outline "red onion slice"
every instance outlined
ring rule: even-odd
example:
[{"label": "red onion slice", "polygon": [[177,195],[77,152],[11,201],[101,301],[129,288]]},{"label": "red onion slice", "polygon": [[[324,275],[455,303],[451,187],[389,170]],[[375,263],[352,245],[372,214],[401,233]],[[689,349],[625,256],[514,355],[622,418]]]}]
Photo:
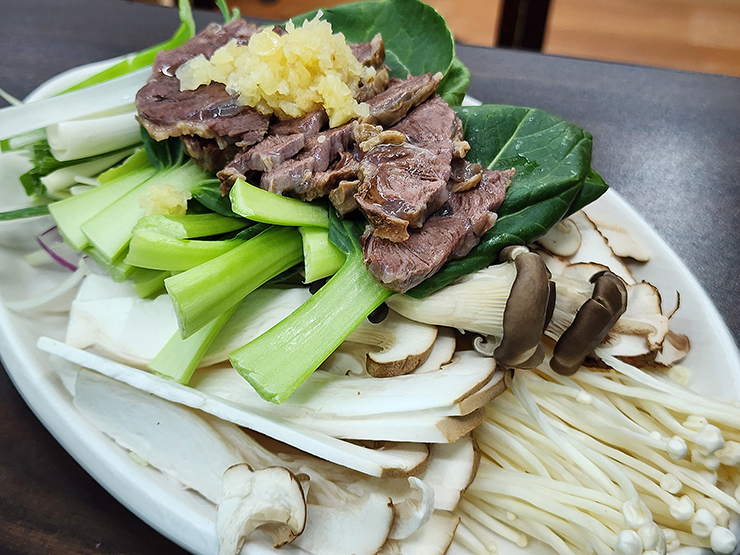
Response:
[{"label": "red onion slice", "polygon": [[54,226],[36,237],[37,241],[44,251],[48,253],[54,260],[62,266],[72,271],[76,271],[78,269],[82,255],[74,250],[68,245],[64,241],[56,226]]}]

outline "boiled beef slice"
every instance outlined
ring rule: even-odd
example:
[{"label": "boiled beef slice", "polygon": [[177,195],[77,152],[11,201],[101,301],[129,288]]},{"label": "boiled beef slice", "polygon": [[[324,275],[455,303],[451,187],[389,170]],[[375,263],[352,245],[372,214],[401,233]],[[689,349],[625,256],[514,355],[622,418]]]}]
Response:
[{"label": "boiled beef slice", "polygon": [[369,107],[369,115],[364,122],[389,127],[404,118],[411,108],[420,104],[432,95],[442,77],[441,73],[433,75],[429,73],[417,76],[409,76],[406,80],[393,79],[384,91],[367,100]]},{"label": "boiled beef slice", "polygon": [[215,139],[205,139],[197,136],[183,135],[182,142],[186,152],[194,161],[208,171],[212,171],[222,168],[231,162],[240,150],[235,143],[229,143],[222,149]]},{"label": "boiled beef slice", "polygon": [[446,184],[450,174],[450,164],[430,150],[407,143],[399,145],[389,144],[382,144],[375,147],[365,154],[360,164],[358,173],[361,181],[355,199],[374,229],[377,236],[395,242],[406,241],[409,236],[409,227],[421,227],[427,215],[435,211],[444,204],[448,196]]},{"label": "boiled beef slice", "polygon": [[270,128],[270,134],[281,135],[288,135],[296,133],[302,133],[308,138],[316,136],[328,123],[328,117],[324,109],[318,109],[298,118],[281,121],[274,123]]},{"label": "boiled beef slice", "polygon": [[326,171],[332,163],[345,151],[351,146],[355,122],[353,121],[341,126],[323,131],[309,140],[301,153],[296,157],[291,159],[263,174],[260,187],[271,192],[282,195],[287,194],[304,198],[316,198],[310,191],[313,177],[315,173]]},{"label": "boiled beef slice", "polygon": [[179,80],[175,77],[161,77],[148,82],[136,95],[136,104],[139,112],[137,118],[151,136],[158,141],[174,136],[195,135],[206,138],[238,137],[241,142],[256,143],[267,133],[270,118],[247,106],[240,105],[235,98],[228,94],[221,83],[212,83],[192,91],[180,91]]},{"label": "boiled beef slice", "polygon": [[359,174],[361,181],[355,199],[368,218],[377,236],[396,242],[405,241],[409,236],[409,228],[421,228],[426,218],[440,208],[447,200],[449,193],[447,186],[450,176],[454,150],[453,140],[460,136],[461,126],[455,113],[437,94],[414,109],[390,130],[406,135],[408,143],[390,145],[384,144],[376,146],[366,153],[360,165]]},{"label": "boiled beef slice", "polygon": [[261,27],[241,19],[237,19],[224,25],[212,23],[199,33],[177,48],[158,52],[153,65],[153,75],[161,74],[170,77],[174,76],[177,69],[185,62],[201,54],[208,58],[219,48],[225,45],[232,39],[236,39],[238,44],[247,44],[252,35],[260,31]]},{"label": "boiled beef slice", "polygon": [[395,291],[403,293],[414,287],[438,271],[447,260],[464,256],[479,242],[480,236],[492,227],[496,219],[495,211],[501,204],[514,173],[514,169],[503,171],[484,170],[479,185],[466,191],[452,194],[445,206],[427,220],[420,230],[412,230],[407,241],[393,242],[377,236],[370,227],[362,237],[363,258],[369,272],[378,282]]},{"label": "boiled beef slice", "polygon": [[172,136],[191,135],[216,139],[222,149],[228,144],[219,139],[223,137],[237,137],[243,142],[253,144],[262,139],[269,125],[269,117],[261,114],[252,108],[240,105],[225,89],[222,84],[212,83],[191,91],[181,91],[179,81],[175,75],[176,70],[186,61],[200,54],[209,57],[220,47],[233,39],[242,44],[246,44],[252,35],[261,30],[257,25],[241,20],[236,20],[223,26],[212,25],[176,49],[159,52],[153,66],[153,72],[147,84],[138,91],[135,102],[139,113],[137,118],[151,136],[158,141]]}]

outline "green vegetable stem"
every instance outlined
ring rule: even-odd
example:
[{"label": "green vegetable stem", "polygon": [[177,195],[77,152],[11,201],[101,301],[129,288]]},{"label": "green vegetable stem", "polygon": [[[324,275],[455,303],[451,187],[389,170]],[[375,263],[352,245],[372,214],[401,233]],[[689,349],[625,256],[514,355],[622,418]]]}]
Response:
[{"label": "green vegetable stem", "polygon": [[360,322],[394,293],[373,280],[365,268],[360,247],[357,239],[362,227],[349,221],[333,217],[331,230],[333,242],[347,255],[345,263],[323,287],[307,301],[283,320],[265,333],[230,355],[231,364],[256,390],[265,399],[278,404],[284,402],[288,397],[339,345]]},{"label": "green vegetable stem", "polygon": [[302,261],[302,247],[300,234],[296,228],[274,226],[220,256],[191,269],[166,279],[165,286],[174,306],[182,337],[186,338],[238,303],[252,291],[269,280]]}]

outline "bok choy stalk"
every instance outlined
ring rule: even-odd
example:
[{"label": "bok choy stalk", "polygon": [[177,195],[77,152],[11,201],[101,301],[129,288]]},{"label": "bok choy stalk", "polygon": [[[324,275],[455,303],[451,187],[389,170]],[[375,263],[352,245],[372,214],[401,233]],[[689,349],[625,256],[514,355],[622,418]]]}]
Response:
[{"label": "bok choy stalk", "polygon": [[196,267],[166,279],[165,286],[173,303],[182,337],[187,338],[225,311],[235,306],[251,292],[269,280],[299,263],[302,259],[302,248],[300,235],[296,228],[273,226],[228,252]]},{"label": "bok choy stalk", "polygon": [[215,338],[233,314],[239,304],[235,305],[218,316],[196,332],[184,339],[177,333],[173,336],[151,362],[147,367],[159,375],[170,378],[179,383],[187,385],[195,370]]},{"label": "bok choy stalk", "polygon": [[342,219],[332,213],[330,235],[332,240],[346,255],[346,262],[321,289],[300,307],[267,332],[231,354],[230,360],[235,369],[248,381],[263,398],[278,404],[283,402],[339,345],[355,327],[394,293],[373,280],[365,268],[358,238],[362,226],[358,223]]},{"label": "bok choy stalk", "polygon": [[91,243],[105,259],[112,260],[118,257],[128,245],[135,225],[150,210],[155,212],[171,210],[178,202],[183,204],[190,196],[190,191],[198,186],[204,181],[210,179],[211,175],[191,160],[184,162],[180,158],[174,160],[172,165],[159,170],[147,180],[137,185],[86,221],[81,225],[81,229]]},{"label": "bok choy stalk", "polygon": [[194,214],[179,216],[152,215],[140,219],[134,228],[125,263],[142,268],[157,270],[180,271],[187,270],[227,252],[243,242],[242,237],[224,240],[193,240],[192,237],[210,237],[239,230],[251,224],[247,220],[228,217],[212,214]]},{"label": "bok choy stalk", "polygon": [[275,194],[237,179],[229,194],[232,210],[243,217],[260,222],[279,225],[309,226],[329,228],[329,218],[327,210],[322,206]]},{"label": "bok choy stalk", "polygon": [[304,279],[305,283],[312,283],[318,280],[331,276],[339,270],[346,260],[346,255],[329,240],[329,229],[307,226],[301,226],[299,230],[302,236],[305,274]]}]

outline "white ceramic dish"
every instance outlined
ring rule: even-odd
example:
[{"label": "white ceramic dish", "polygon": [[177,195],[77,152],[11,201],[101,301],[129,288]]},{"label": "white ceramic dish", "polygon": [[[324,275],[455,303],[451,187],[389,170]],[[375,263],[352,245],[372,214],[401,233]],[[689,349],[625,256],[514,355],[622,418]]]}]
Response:
[{"label": "white ceramic dish", "polygon": [[[57,369],[64,367],[61,361],[52,361],[35,347],[39,335],[64,340],[66,321],[64,313],[13,313],[0,303],[0,356],[12,380],[30,407],[59,442],[94,478],[123,504],[148,524],[189,551],[203,555],[216,555],[215,509],[198,495],[184,490],[173,480],[153,469],[134,462],[127,453],[88,422],[77,411]],[[593,205],[593,209],[626,228],[652,252],[652,260],[643,266],[634,267],[635,277],[653,282],[662,292],[668,309],[672,308],[674,291],[681,293],[681,308],[673,319],[673,329],[690,336],[693,349],[683,364],[693,371],[692,387],[702,393],[724,397],[740,397],[740,354],[727,328],[701,286],[675,254],[651,228],[615,191],[611,190]],[[49,216],[20,221],[0,223],[0,299],[17,300],[34,296],[65,279],[69,273],[53,265],[33,268],[22,261],[24,255],[37,249],[35,236],[52,225]],[[13,155],[2,155],[0,159],[0,183],[6,207],[21,206],[26,200],[17,178],[26,168],[24,161]],[[270,546],[249,543],[243,552],[255,555],[277,553]],[[501,541],[501,553],[515,553],[516,548]],[[55,83],[50,81],[33,94],[53,90]]]}]

